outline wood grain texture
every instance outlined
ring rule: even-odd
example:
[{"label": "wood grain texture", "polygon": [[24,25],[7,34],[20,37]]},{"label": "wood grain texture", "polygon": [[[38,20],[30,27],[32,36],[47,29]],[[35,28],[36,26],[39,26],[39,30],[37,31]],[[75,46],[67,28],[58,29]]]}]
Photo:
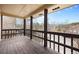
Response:
[{"label": "wood grain texture", "polygon": [[58,54],[56,52],[51,50],[49,47],[49,49],[47,48],[43,48],[45,47],[41,44],[40,44],[33,40],[30,40],[30,38],[26,36],[18,36],[14,37],[10,39],[5,40],[0,42],[0,54]]}]

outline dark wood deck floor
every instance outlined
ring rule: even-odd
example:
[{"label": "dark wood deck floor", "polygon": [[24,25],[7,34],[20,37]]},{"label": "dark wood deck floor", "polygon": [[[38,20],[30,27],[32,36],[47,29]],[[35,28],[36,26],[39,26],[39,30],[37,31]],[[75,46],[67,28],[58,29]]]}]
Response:
[{"label": "dark wood deck floor", "polygon": [[52,51],[52,50],[47,48],[46,50],[42,45],[41,45],[36,42],[31,40],[27,37],[21,36],[23,37],[18,36],[16,37],[14,37],[14,38],[3,41],[0,42],[0,54],[56,54],[56,52]]}]

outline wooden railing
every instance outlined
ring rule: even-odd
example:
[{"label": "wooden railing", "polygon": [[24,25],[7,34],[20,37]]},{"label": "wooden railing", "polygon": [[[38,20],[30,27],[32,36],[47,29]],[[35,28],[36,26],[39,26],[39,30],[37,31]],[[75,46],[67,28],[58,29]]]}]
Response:
[{"label": "wooden railing", "polygon": [[[79,39],[79,35],[75,34],[64,33],[54,32],[47,32],[47,36],[48,36],[47,40],[49,43],[49,47],[52,48],[52,46],[54,51],[55,49],[55,44],[59,45],[58,46],[58,51],[56,51],[60,53],[60,46],[64,47],[63,48],[63,54],[66,54],[66,48],[69,48],[71,50],[71,54],[73,54],[73,51],[75,51],[79,52],[79,48],[78,47],[74,47],[74,45],[73,40],[77,39],[78,40]],[[39,38],[43,40],[44,40],[44,31],[34,30],[31,31],[34,33],[34,32],[37,33],[41,33],[41,36],[37,35],[38,34],[32,34],[32,36]],[[69,38],[71,42],[70,41],[70,45],[66,44],[67,37],[68,38]],[[60,42],[61,38],[60,39],[61,35],[63,38],[63,43]],[[53,43],[53,46],[50,44]],[[55,40],[58,39],[58,41]]]},{"label": "wooden railing", "polygon": [[[52,46],[54,51],[56,47],[54,46],[57,45],[58,45],[57,53],[58,51],[60,54],[60,46],[64,47],[63,48],[63,53],[66,54],[66,48],[69,48],[71,50],[71,54],[73,54],[73,51],[75,51],[79,52],[79,48],[78,47],[74,47],[74,44],[73,39],[74,41],[76,37],[77,41],[79,39],[79,35],[75,34],[64,33],[54,32],[49,32],[48,30],[47,34],[48,38],[47,36],[47,42],[49,42],[48,46],[51,48],[52,48]],[[1,34],[2,38],[6,38],[4,39],[8,38],[18,35],[23,35],[24,31],[23,29],[3,29],[2,32],[2,36]],[[44,31],[34,30],[32,30],[32,37],[36,37],[41,39],[44,40]],[[27,36],[30,36],[30,29],[26,29],[25,31]],[[70,41],[70,45],[65,44],[68,42],[66,42],[67,38],[69,38],[71,42]],[[60,39],[61,35],[63,38],[63,43],[60,42],[61,38]],[[52,45],[53,42],[53,47]],[[39,34],[41,35],[38,35]],[[59,41],[56,41],[57,40]]]},{"label": "wooden railing", "polygon": [[0,31],[2,31],[1,35],[2,39],[5,39],[10,38],[19,34],[20,35],[24,34],[23,33],[23,29],[3,29]]}]

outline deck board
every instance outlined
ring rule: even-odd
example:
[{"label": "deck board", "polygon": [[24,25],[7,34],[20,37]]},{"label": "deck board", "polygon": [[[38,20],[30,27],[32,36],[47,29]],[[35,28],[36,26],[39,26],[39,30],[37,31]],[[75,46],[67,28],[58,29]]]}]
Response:
[{"label": "deck board", "polygon": [[42,45],[41,45],[34,41],[29,39],[27,36],[18,36],[16,37],[2,41],[0,43],[0,54],[58,54],[56,52],[50,49],[42,47],[44,46]]}]

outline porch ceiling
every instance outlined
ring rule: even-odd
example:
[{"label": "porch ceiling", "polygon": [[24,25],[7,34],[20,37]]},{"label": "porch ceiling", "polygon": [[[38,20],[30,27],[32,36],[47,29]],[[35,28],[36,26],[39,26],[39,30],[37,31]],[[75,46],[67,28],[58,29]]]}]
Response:
[{"label": "porch ceiling", "polygon": [[[61,10],[63,5],[64,7],[63,8],[71,5],[68,5],[70,4],[64,5],[58,4],[60,5],[56,4],[1,4],[0,7],[0,13],[2,13],[4,15],[17,17],[24,18],[28,17],[32,15],[37,16],[36,13],[37,13],[43,10],[44,9],[54,5],[61,6],[60,8]],[[49,12],[50,11],[51,13],[52,9],[50,8]],[[56,7],[51,7],[53,8],[54,8]]]},{"label": "porch ceiling", "polygon": [[34,12],[35,10],[37,12],[38,9],[41,9],[45,7],[48,7],[50,5],[38,4],[1,4],[0,7],[0,12],[5,15],[12,16],[19,17],[23,18],[28,16],[36,12]]}]

